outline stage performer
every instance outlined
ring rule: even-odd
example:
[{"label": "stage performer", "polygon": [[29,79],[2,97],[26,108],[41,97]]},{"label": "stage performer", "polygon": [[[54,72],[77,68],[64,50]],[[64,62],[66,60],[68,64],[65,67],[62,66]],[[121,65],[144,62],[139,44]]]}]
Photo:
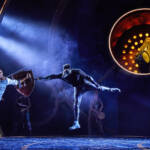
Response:
[{"label": "stage performer", "polygon": [[63,67],[63,72],[59,74],[53,74],[45,77],[41,77],[37,78],[37,80],[41,80],[44,79],[48,80],[55,79],[61,79],[66,82],[73,86],[74,88],[74,121],[73,125],[68,129],[73,130],[80,128],[79,120],[80,110],[80,106],[82,98],[82,95],[86,92],[92,90],[108,91],[113,92],[118,91],[116,92],[120,92],[122,91],[118,88],[111,88],[99,85],[97,82],[95,82],[93,78],[85,73],[85,72],[80,69],[73,69],[69,64],[65,64]]},{"label": "stage performer", "polygon": [[19,112],[18,111],[17,124],[17,130],[19,134],[20,132],[20,134],[28,136],[31,135],[32,130],[30,118],[30,110],[31,104],[29,96],[28,98],[27,98],[23,96],[21,98],[20,96],[17,100],[17,105]]},{"label": "stage performer", "polygon": [[21,87],[25,80],[31,77],[28,76],[28,75],[24,78],[21,80],[17,80],[11,79],[9,78],[4,76],[3,71],[4,70],[0,69],[0,101],[4,100],[3,97],[4,91],[5,93],[6,88],[8,85],[12,85]]}]

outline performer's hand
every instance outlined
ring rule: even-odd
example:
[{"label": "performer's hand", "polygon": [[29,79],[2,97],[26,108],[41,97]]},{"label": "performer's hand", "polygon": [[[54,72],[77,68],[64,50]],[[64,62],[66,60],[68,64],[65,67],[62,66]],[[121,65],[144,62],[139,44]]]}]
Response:
[{"label": "performer's hand", "polygon": [[98,90],[102,90],[101,86],[100,85],[96,88],[98,88]]},{"label": "performer's hand", "polygon": [[28,72],[26,77],[27,79],[31,78],[31,74],[29,73]]},{"label": "performer's hand", "polygon": [[110,91],[113,92],[119,92],[120,94],[121,90],[118,88],[111,88]]},{"label": "performer's hand", "polygon": [[40,80],[44,78],[42,77],[39,77],[35,78],[35,80]]},{"label": "performer's hand", "polygon": [[34,78],[34,80],[39,80],[39,76],[38,78]]}]

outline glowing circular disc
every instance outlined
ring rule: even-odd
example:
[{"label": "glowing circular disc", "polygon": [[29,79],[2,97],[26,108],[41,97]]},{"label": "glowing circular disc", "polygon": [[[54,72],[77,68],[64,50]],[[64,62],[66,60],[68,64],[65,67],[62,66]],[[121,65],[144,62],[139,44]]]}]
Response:
[{"label": "glowing circular disc", "polygon": [[[150,56],[150,8],[143,8],[139,9],[136,9],[128,12],[121,16],[114,24],[111,29],[109,36],[109,47],[110,53],[113,59],[117,65],[125,71],[129,73],[131,73],[135,75],[150,75],[150,58],[147,56]],[[145,51],[147,55],[145,55]]]}]

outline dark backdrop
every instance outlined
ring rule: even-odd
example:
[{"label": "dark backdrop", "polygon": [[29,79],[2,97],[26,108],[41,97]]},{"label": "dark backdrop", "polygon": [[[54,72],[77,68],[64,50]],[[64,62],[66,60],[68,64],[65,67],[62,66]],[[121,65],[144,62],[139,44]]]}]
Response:
[{"label": "dark backdrop", "polygon": [[[122,90],[122,94],[111,93],[107,92],[99,93],[91,92],[84,95],[80,110],[82,110],[80,120],[82,129],[75,131],[69,131],[68,128],[73,122],[73,112],[72,108],[73,96],[72,94],[73,90],[70,86],[62,81],[55,81],[47,85],[49,83],[41,82],[36,82],[34,90],[30,98],[32,104],[31,111],[31,120],[33,131],[33,135],[89,135],[141,135],[150,136],[150,121],[149,117],[150,113],[150,95],[149,88],[150,80],[149,76],[141,77],[129,74],[121,70],[113,61],[110,55],[108,47],[108,39],[109,33],[114,22],[123,14],[133,9],[145,7],[147,8],[150,6],[150,2],[145,0],[115,0],[117,1],[86,0],[12,0],[7,9],[3,20],[7,20],[8,16],[20,21],[24,20],[21,27],[26,26],[27,28],[26,22],[34,23],[39,26],[34,35],[36,38],[28,38],[28,34],[22,38],[19,34],[24,32],[24,28],[18,29],[19,25],[15,28],[12,27],[16,25],[16,23],[6,27],[2,20],[1,31],[1,36],[7,38],[13,39],[23,45],[24,44],[35,47],[34,52],[39,53],[38,57],[41,57],[40,53],[46,53],[50,58],[50,62],[48,66],[52,71],[43,73],[45,71],[41,65],[42,64],[36,65],[38,71],[34,71],[36,76],[60,72],[62,63],[71,63],[74,68],[80,68],[92,76],[103,85],[111,87],[118,87]],[[13,124],[16,120],[16,100],[19,95],[13,87],[8,87],[5,93],[5,102],[0,104],[0,116],[1,124],[6,135],[13,135]],[[16,71],[23,66],[16,57],[13,57],[1,49],[0,58],[0,66],[4,71],[6,75]],[[91,115],[90,109],[96,95],[98,104],[101,100],[104,105],[103,111],[105,112],[106,116],[104,120],[97,122],[94,115]],[[70,45],[71,48],[67,54],[62,44],[57,50],[57,52],[53,51],[57,45],[57,40],[51,48],[51,41],[57,39],[56,32],[59,32],[58,35],[66,45]],[[46,25],[44,33],[40,28],[41,23]],[[104,134],[102,131],[100,126],[103,126]],[[49,28],[53,28],[51,32],[49,32]],[[8,41],[8,48],[11,46]],[[53,57],[56,61],[51,61]],[[28,67],[32,70],[32,65]],[[31,47],[30,51],[33,51]],[[15,32],[15,30],[20,32]],[[62,56],[63,60],[61,61]]]}]

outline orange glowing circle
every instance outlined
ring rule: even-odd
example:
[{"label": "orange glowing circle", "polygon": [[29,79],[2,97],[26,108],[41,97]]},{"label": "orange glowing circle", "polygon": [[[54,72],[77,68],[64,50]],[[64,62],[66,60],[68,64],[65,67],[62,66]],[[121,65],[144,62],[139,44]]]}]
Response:
[{"label": "orange glowing circle", "polygon": [[123,50],[122,53],[125,54],[126,54],[126,50]]},{"label": "orange glowing circle", "polygon": [[133,59],[133,56],[129,56],[130,59]]},{"label": "orange glowing circle", "polygon": [[127,69],[131,71],[132,69],[132,67],[130,67]]},{"label": "orange glowing circle", "polygon": [[138,68],[140,66],[138,64],[134,64],[136,65],[134,66]]},{"label": "orange glowing circle", "polygon": [[[148,37],[150,34],[149,32],[150,30],[147,30],[144,28],[144,32],[143,30],[141,30],[138,32],[131,32],[133,33],[129,36],[125,36],[127,37],[126,41],[123,42],[122,38],[125,38],[124,34],[127,35],[128,33],[128,31],[132,31],[133,27],[135,30],[135,27],[140,27],[146,25],[147,28],[149,29],[150,25],[150,8],[139,8],[141,9],[136,9],[128,12],[123,15],[119,18],[117,20],[113,25],[110,32],[109,37],[109,41],[108,39],[109,45],[109,50],[112,57],[115,62],[120,68],[129,73],[136,75],[150,75],[150,72],[142,72],[139,70],[140,66],[137,67],[135,60],[136,57],[139,53],[141,51],[140,48],[144,42],[143,36],[144,37]],[[117,50],[119,44],[122,45],[124,42],[123,46],[118,49]],[[123,52],[122,48],[125,48],[126,52],[126,53]],[[126,54],[126,57],[123,57],[124,54]],[[130,44],[133,42],[133,44],[131,45],[127,45]],[[129,51],[133,50],[133,53]],[[122,60],[126,62],[122,63]],[[119,43],[120,42],[121,42],[121,39],[123,43]],[[126,44],[127,41],[128,44]],[[121,58],[121,59],[119,58],[120,56]],[[140,46],[138,47],[135,46]],[[119,50],[119,54],[118,52]]]},{"label": "orange glowing circle", "polygon": [[145,36],[148,37],[149,35],[149,33],[146,33]]},{"label": "orange glowing circle", "polygon": [[131,43],[132,42],[130,38],[128,41],[128,43]]},{"label": "orange glowing circle", "polygon": [[134,64],[135,62],[135,60],[132,60],[131,63]]},{"label": "orange glowing circle", "polygon": [[135,35],[134,34],[133,39],[136,39],[138,37]]},{"label": "orange glowing circle", "polygon": [[133,46],[131,46],[132,51],[134,49],[136,48]]},{"label": "orange glowing circle", "polygon": [[136,70],[134,70],[134,73],[138,73],[138,71]]},{"label": "orange glowing circle", "polygon": [[143,34],[141,33],[140,32],[139,37],[143,37]]},{"label": "orange glowing circle", "polygon": [[138,42],[133,43],[136,45],[138,45]]},{"label": "orange glowing circle", "polygon": [[142,40],[140,40],[141,45],[144,41]]},{"label": "orange glowing circle", "polygon": [[124,44],[124,48],[128,48],[128,47],[127,43],[125,46]]},{"label": "orange glowing circle", "polygon": [[125,60],[126,60],[126,57],[124,55],[122,59]]}]

